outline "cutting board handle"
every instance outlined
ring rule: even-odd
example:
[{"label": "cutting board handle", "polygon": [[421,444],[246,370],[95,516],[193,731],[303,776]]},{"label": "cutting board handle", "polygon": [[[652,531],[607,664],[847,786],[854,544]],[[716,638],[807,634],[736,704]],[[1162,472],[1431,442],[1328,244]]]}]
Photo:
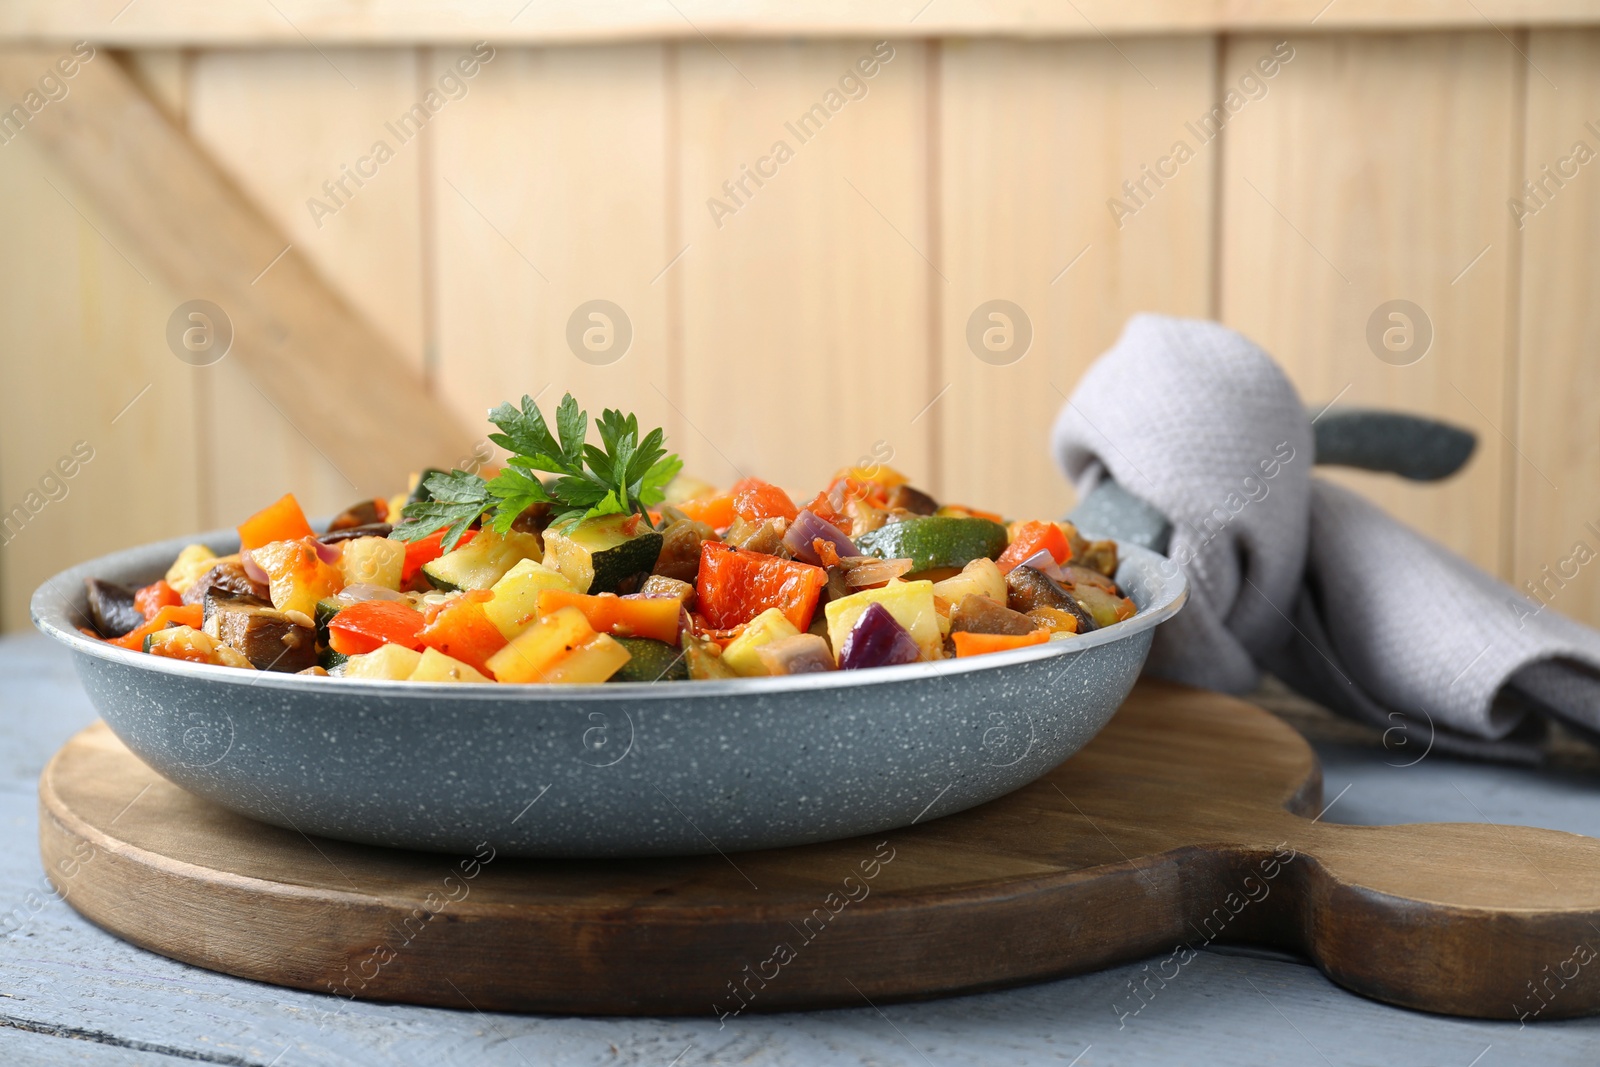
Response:
[{"label": "cutting board handle", "polygon": [[1355,826],[1311,822],[1285,813],[1282,843],[1267,856],[1289,873],[1293,891],[1275,907],[1281,921],[1273,924],[1343,986],[1384,1001],[1436,1012],[1527,1021],[1590,1014],[1600,993],[1600,840],[1557,831],[1486,823]]}]

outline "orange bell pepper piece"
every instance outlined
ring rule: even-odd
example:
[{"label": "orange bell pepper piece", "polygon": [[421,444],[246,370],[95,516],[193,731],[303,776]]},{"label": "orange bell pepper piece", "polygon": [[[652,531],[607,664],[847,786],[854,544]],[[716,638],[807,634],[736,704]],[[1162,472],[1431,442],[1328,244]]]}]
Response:
[{"label": "orange bell pepper piece", "polygon": [[754,478],[746,478],[735,484],[732,490],[734,515],[748,522],[758,522],[770,518],[781,518],[791,522],[797,517],[798,510],[786,492],[777,486]]},{"label": "orange bell pepper piece", "polygon": [[140,589],[135,594],[134,603],[148,621],[152,620],[162,607],[182,605],[182,597],[165,579],[160,579]]},{"label": "orange bell pepper piece", "polygon": [[470,590],[460,597],[430,609],[425,613],[426,623],[418,635],[421,644],[453,657],[492,677],[493,673],[487,665],[488,659],[507,644],[507,639],[484,611],[483,603],[493,597],[489,590]]},{"label": "orange bell pepper piece", "polygon": [[237,527],[243,549],[254,549],[275,541],[294,540],[315,534],[294,495],[286,494],[277,501],[253,515]]},{"label": "orange bell pepper piece", "polygon": [[998,559],[997,563],[1002,573],[1008,573],[1040,551],[1046,549],[1057,564],[1063,563],[1072,558],[1072,549],[1066,535],[1057,524],[1043,521],[1031,521],[1018,524],[1014,531],[1011,542]]},{"label": "orange bell pepper piece", "polygon": [[202,604],[180,605],[161,607],[146,624],[119,638],[113,639],[108,642],[134,651],[142,651],[145,637],[169,626],[184,625],[199,629],[203,622],[203,608]]},{"label": "orange bell pepper piece", "polygon": [[703,522],[717,530],[721,530],[732,524],[735,518],[733,494],[729,493],[720,493],[683,502],[676,506],[684,515],[693,520]]},{"label": "orange bell pepper piece", "polygon": [[622,598],[614,594],[580,594],[557,589],[545,589],[538,594],[538,613],[541,618],[565,607],[576,607],[597,633],[649,638],[676,645],[679,637],[681,605],[677,598],[659,597]]},{"label": "orange bell pepper piece", "polygon": [[1049,640],[1050,630],[1038,629],[1028,634],[1020,635],[988,634],[958,631],[951,634],[958,658],[1025,647],[1044,643]]}]

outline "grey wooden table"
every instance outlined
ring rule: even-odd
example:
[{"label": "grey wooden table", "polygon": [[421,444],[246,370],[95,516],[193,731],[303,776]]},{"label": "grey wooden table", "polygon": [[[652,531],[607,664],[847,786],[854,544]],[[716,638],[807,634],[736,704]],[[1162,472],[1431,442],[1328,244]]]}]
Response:
[{"label": "grey wooden table", "polygon": [[[353,1002],[249,982],[186,966],[133,948],[89,925],[49,892],[37,857],[35,786],[41,766],[64,740],[95,717],[64,655],[35,635],[0,639],[0,1065],[211,1063],[284,1067],[342,1064],[692,1066],[707,1064],[870,1065],[1171,1064],[1392,1064],[1455,1067],[1600,1063],[1600,1019],[1530,1024],[1468,1022],[1418,1014],[1357,998],[1338,989],[1306,962],[1273,952],[1214,947],[1205,951],[1138,1013],[1120,1023],[1115,1009],[1140,965],[998,993],[915,1004],[736,1019],[626,1019],[499,1015]],[[1552,765],[1538,771],[1459,762],[1434,753],[1410,768],[1372,734],[1287,698],[1266,701],[1313,739],[1324,763],[1330,820],[1357,823],[1495,820],[1600,835],[1600,760],[1570,745],[1556,748]]]}]

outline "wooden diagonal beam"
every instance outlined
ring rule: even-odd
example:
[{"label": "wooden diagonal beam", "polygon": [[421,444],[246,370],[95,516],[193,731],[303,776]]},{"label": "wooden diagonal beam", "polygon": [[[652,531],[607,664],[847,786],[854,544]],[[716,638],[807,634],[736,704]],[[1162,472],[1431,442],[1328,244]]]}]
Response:
[{"label": "wooden diagonal beam", "polygon": [[[397,349],[327,284],[289,241],[199,147],[151,102],[113,58],[103,52],[76,67],[65,98],[49,102],[23,122],[0,113],[0,138],[28,138],[51,155],[83,193],[134,243],[128,252],[178,295],[212,300],[226,311],[235,330],[228,358],[239,361],[255,384],[302,434],[365,492],[391,493],[409,471],[449,463],[467,452],[475,436],[428,391],[422,378]],[[0,101],[23,101],[64,54],[58,47],[0,50]]]}]

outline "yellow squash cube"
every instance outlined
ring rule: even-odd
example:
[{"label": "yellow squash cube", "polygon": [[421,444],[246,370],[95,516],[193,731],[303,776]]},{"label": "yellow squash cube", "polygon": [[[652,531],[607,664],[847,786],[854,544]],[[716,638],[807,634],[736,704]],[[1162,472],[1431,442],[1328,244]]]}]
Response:
[{"label": "yellow squash cube", "polygon": [[422,652],[418,663],[407,679],[413,681],[458,682],[492,682],[472,666],[428,646]]},{"label": "yellow squash cube", "polygon": [[487,665],[498,681],[514,683],[547,681],[546,673],[563,657],[595,636],[594,631],[581,611],[573,607],[566,607],[534,622],[488,659]]},{"label": "yellow squash cube", "polygon": [[422,658],[420,653],[400,645],[386,644],[372,652],[351,656],[343,666],[343,676],[347,678],[360,678],[384,680],[407,680],[419,665]]},{"label": "yellow squash cube", "polygon": [[537,617],[537,605],[539,594],[546,589],[556,589],[569,592],[577,592],[570,581],[556,570],[532,559],[522,559],[492,586],[492,599],[484,603],[485,614],[508,640],[515,638],[533,624]]},{"label": "yellow squash cube", "polygon": [[723,650],[721,660],[737,674],[743,676],[759,676],[771,673],[758,655],[758,648],[781,638],[798,635],[799,631],[778,608],[769,608],[745,625],[743,633]]}]

